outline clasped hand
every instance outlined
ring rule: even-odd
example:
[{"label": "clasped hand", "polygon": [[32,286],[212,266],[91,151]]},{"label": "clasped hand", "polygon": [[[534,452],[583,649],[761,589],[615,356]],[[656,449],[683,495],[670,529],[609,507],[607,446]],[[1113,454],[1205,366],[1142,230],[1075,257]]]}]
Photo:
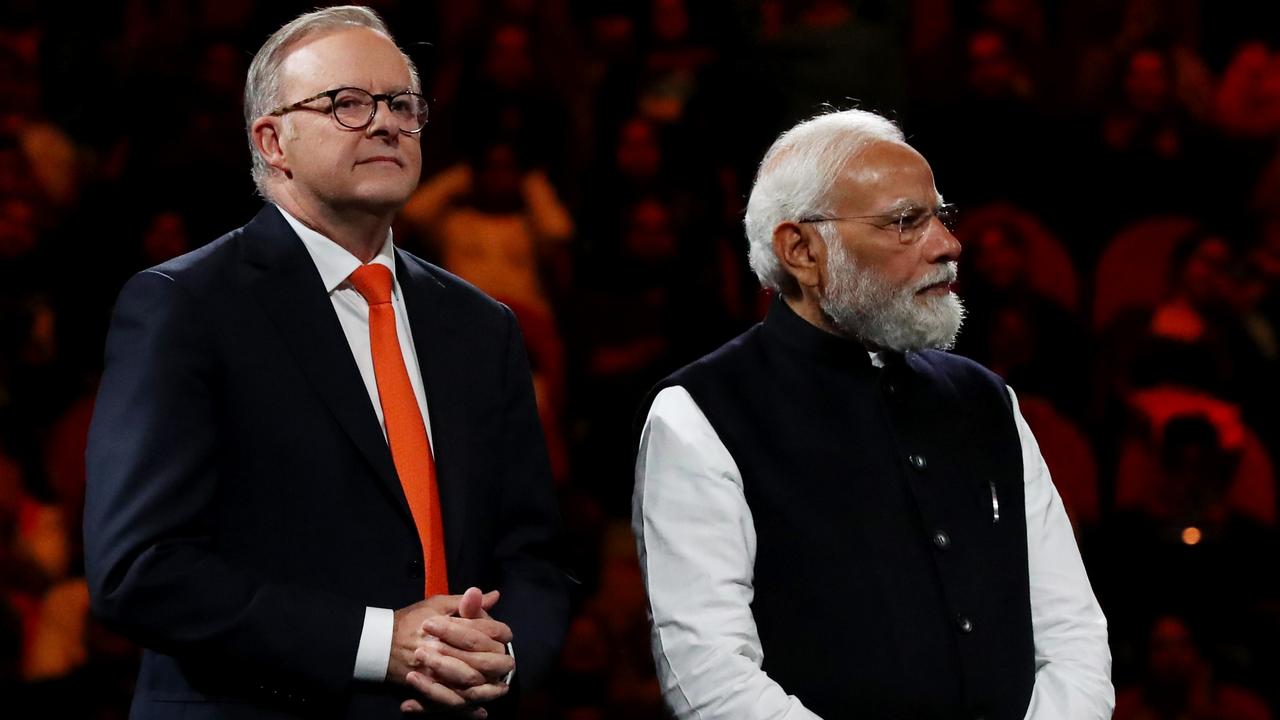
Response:
[{"label": "clasped hand", "polygon": [[461,595],[436,595],[395,612],[392,646],[387,675],[389,681],[408,685],[416,690],[422,698],[406,700],[400,708],[405,712],[424,712],[427,708],[456,710],[472,718],[485,718],[488,714],[481,705],[502,697],[509,690],[505,680],[515,666],[514,658],[506,652],[512,637],[511,628],[487,614],[500,598],[497,590],[485,594],[473,586]]}]

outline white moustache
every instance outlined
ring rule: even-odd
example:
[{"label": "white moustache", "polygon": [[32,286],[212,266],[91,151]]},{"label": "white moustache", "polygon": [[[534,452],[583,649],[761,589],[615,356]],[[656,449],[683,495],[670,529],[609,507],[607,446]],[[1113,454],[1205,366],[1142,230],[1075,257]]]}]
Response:
[{"label": "white moustache", "polygon": [[940,266],[933,270],[914,287],[913,292],[917,293],[931,286],[942,284],[952,284],[956,282],[958,275],[958,267],[956,261],[950,261],[944,265]]}]

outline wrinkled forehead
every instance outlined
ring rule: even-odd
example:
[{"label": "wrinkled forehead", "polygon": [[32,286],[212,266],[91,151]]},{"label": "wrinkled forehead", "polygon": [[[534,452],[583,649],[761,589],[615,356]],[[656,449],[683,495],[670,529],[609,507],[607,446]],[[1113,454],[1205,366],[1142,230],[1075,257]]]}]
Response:
[{"label": "wrinkled forehead", "polygon": [[935,181],[930,165],[918,151],[903,143],[877,140],[855,154],[838,174],[830,196],[831,203],[840,213],[855,214],[872,214],[892,212],[913,208],[934,208],[943,201],[935,186]]},{"label": "wrinkled forehead", "polygon": [[376,93],[410,89],[412,79],[405,57],[389,37],[371,28],[351,27],[324,31],[306,37],[289,47],[279,69],[280,91],[290,94],[309,94],[339,87],[359,87]]}]

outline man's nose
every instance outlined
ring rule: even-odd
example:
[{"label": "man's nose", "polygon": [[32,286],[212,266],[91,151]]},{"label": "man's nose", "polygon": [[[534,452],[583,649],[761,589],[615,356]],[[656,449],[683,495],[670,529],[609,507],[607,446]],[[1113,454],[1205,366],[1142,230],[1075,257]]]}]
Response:
[{"label": "man's nose", "polygon": [[370,122],[366,127],[366,133],[371,136],[380,134],[397,139],[400,134],[400,123],[395,117],[390,105],[390,99],[378,98],[374,100],[374,111]]},{"label": "man's nose", "polygon": [[923,249],[929,262],[946,262],[958,259],[962,251],[961,244],[952,232],[937,216],[931,218],[924,240],[925,245]]}]

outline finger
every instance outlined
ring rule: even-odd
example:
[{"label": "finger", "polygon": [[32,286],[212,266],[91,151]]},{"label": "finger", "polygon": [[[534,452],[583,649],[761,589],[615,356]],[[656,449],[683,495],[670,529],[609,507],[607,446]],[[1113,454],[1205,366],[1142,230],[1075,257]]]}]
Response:
[{"label": "finger", "polygon": [[467,706],[467,700],[453,690],[435,681],[421,672],[414,671],[407,674],[406,680],[427,702],[443,707],[457,709]]},{"label": "finger", "polygon": [[466,628],[477,631],[487,637],[500,643],[510,642],[512,638],[512,631],[509,625],[492,617],[472,618],[466,618],[454,616],[433,616],[423,622],[424,629],[429,635],[431,631],[426,628],[427,623],[433,619],[437,622],[431,626],[446,627],[440,623],[453,624],[459,627]]},{"label": "finger", "polygon": [[442,594],[432,596],[426,600],[426,605],[437,613],[447,615],[456,614],[463,598],[463,595],[446,595]]},{"label": "finger", "polygon": [[437,651],[441,654],[459,660],[484,675],[488,681],[502,680],[516,668],[515,659],[511,656],[504,653],[468,652],[457,649],[442,643]]},{"label": "finger", "polygon": [[492,702],[506,695],[509,691],[509,686],[504,683],[490,683],[470,688],[459,692],[467,701],[473,704],[482,704]]},{"label": "finger", "polygon": [[442,644],[437,640],[429,640],[426,648],[421,648],[415,651],[415,656],[430,673],[432,679],[454,689],[462,689],[484,684],[488,681],[488,677],[462,660],[442,653],[438,650]]},{"label": "finger", "polygon": [[477,587],[470,587],[464,593],[458,607],[458,615],[465,618],[479,618],[482,610],[483,593]]},{"label": "finger", "polygon": [[482,632],[455,619],[440,617],[434,617],[426,620],[423,625],[425,631],[436,638],[458,649],[474,652],[505,652],[505,646]]},{"label": "finger", "polygon": [[[403,702],[400,707],[401,713],[412,714],[423,714],[427,710],[416,700],[410,699]],[[480,720],[487,718],[487,710],[481,707],[466,710],[466,716]]]},{"label": "finger", "polygon": [[443,618],[449,622],[456,623],[476,630],[497,642],[505,644],[512,641],[512,629],[505,623],[488,617],[475,619],[451,617]]},{"label": "finger", "polygon": [[484,594],[482,599],[481,606],[483,610],[487,611],[493,608],[500,598],[500,592],[497,590],[493,590]]}]

